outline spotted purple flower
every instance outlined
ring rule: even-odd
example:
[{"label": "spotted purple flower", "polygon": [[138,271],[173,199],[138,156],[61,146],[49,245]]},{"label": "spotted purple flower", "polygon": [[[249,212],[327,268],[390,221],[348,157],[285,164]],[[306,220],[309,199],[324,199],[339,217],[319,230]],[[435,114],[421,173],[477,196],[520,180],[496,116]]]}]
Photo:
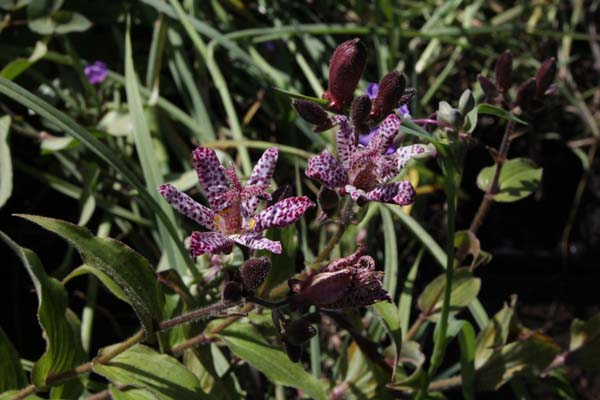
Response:
[{"label": "spotted purple flower", "polygon": [[[368,134],[364,134],[359,135],[358,143],[366,147],[372,139],[378,132],[379,126],[373,126]],[[375,82],[370,82],[365,91],[370,100],[374,100],[377,96],[379,91],[379,84]],[[410,111],[407,105],[405,104],[396,109],[396,111],[403,119],[407,119],[411,118]],[[393,144],[387,149],[387,154],[391,154],[396,150]]]},{"label": "spotted purple flower", "polygon": [[366,147],[356,143],[354,129],[345,116],[336,116],[336,121],[339,125],[336,139],[339,160],[326,150],[309,160],[307,168],[305,172],[308,177],[319,181],[329,188],[337,188],[340,194],[349,194],[353,200],[368,201],[376,201],[404,206],[414,202],[415,191],[410,182],[406,181],[387,183],[401,171],[410,159],[430,155],[435,150],[429,145],[417,144],[401,147],[391,154],[386,153],[398,131],[400,124],[400,120],[395,114],[391,114],[381,122],[377,131]]},{"label": "spotted purple flower", "polygon": [[257,212],[260,201],[268,201],[272,198],[266,191],[269,186],[278,156],[278,149],[273,147],[266,150],[254,168],[246,185],[241,184],[232,165],[228,168],[222,167],[213,149],[199,147],[193,152],[194,166],[201,186],[211,208],[202,205],[171,185],[165,184],[158,187],[159,192],[177,211],[198,223],[209,231],[192,233],[190,243],[190,251],[193,257],[208,253],[230,253],[235,242],[253,249],[265,249],[278,254],[282,252],[281,243],[264,238],[262,232],[271,228],[283,227],[296,222],[308,208],[313,207],[314,203],[306,196],[285,198]]},{"label": "spotted purple flower", "polygon": [[106,78],[108,74],[108,70],[107,66],[104,62],[100,61],[95,61],[94,63],[86,65],[84,68],[84,73],[90,83],[95,85],[103,82]]},{"label": "spotted purple flower", "polygon": [[367,255],[365,246],[360,246],[358,250],[350,256],[334,261],[302,282],[290,280],[290,288],[294,293],[290,298],[290,304],[293,309],[304,310],[313,305],[326,309],[332,309],[355,308],[370,305],[383,300],[391,301],[389,295],[382,287],[383,271],[375,271],[375,263],[372,257]]}]

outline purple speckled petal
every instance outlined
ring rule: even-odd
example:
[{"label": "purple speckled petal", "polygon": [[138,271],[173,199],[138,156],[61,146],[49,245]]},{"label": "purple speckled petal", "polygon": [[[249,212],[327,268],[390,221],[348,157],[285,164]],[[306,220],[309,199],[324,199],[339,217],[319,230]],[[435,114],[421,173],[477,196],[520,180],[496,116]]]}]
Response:
[{"label": "purple speckled petal", "polygon": [[175,209],[180,213],[195,221],[202,226],[210,230],[215,230],[216,228],[214,223],[215,213],[210,209],[200,204],[184,193],[180,191],[170,184],[163,184],[158,187],[158,190],[162,197]]},{"label": "purple speckled petal", "polygon": [[307,210],[316,205],[306,196],[300,197],[292,197],[284,199],[278,202],[255,215],[254,220],[254,225],[250,228],[255,232],[261,232],[268,229],[278,227],[283,227],[296,222]]},{"label": "purple speckled petal", "polygon": [[383,185],[382,185],[365,194],[365,198],[372,201],[377,201],[379,202],[397,204],[403,206],[409,205],[413,203],[416,195],[416,193],[412,185],[409,181],[402,181]]},{"label": "purple speckled petal", "polygon": [[334,156],[326,150],[323,150],[320,154],[309,159],[305,173],[307,177],[317,180],[331,188],[335,188],[343,186],[348,181],[348,175],[346,171]]},{"label": "purple speckled petal", "polygon": [[351,160],[352,155],[356,152],[356,139],[353,128],[346,117],[338,115],[335,119],[339,126],[336,137],[338,154],[338,157],[345,169],[347,169]]},{"label": "purple speckled petal", "polygon": [[370,82],[372,83],[369,83],[365,91],[365,92],[366,93],[370,100],[374,100],[377,96],[379,88],[379,87],[378,83],[374,82]]},{"label": "purple speckled petal", "polygon": [[[247,183],[247,187],[253,185],[260,185],[265,188],[269,187],[278,157],[278,148],[272,147],[265,151],[255,166]],[[259,201],[258,197],[253,196],[244,199],[242,206],[245,211],[250,215],[254,213],[258,207]]]},{"label": "purple speckled petal", "polygon": [[260,233],[248,233],[246,234],[232,237],[234,241],[247,247],[252,249],[259,250],[265,249],[277,254],[281,254],[282,250],[281,243],[277,241],[273,241],[262,237]]},{"label": "purple speckled petal", "polygon": [[434,155],[437,153],[433,145],[414,144],[407,146],[401,147],[397,149],[393,156],[396,160],[398,173],[403,169],[407,162],[414,158],[421,158]]},{"label": "purple speckled petal", "polygon": [[379,126],[378,133],[374,136],[369,145],[369,148],[376,149],[378,153],[382,155],[386,154],[387,150],[391,145],[394,139],[398,132],[400,125],[400,119],[394,114],[390,114],[381,122]]},{"label": "purple speckled petal", "polygon": [[222,205],[222,200],[219,200],[219,196],[226,192],[229,188],[229,183],[221,167],[221,165],[214,150],[202,147],[198,147],[193,151],[194,166],[201,186],[211,206],[215,210],[220,210]]},{"label": "purple speckled petal", "polygon": [[399,171],[397,167],[397,158],[393,155],[377,156],[376,157],[374,162],[376,166],[376,173],[379,179],[379,183],[385,183],[393,178],[398,175]]},{"label": "purple speckled petal", "polygon": [[234,241],[228,237],[220,233],[214,232],[193,232],[190,239],[190,252],[192,256],[199,256],[206,253],[229,253],[233,250]]},{"label": "purple speckled petal", "polygon": [[365,196],[365,192],[363,190],[359,189],[354,186],[350,185],[346,185],[344,189],[345,189],[346,193],[352,198],[352,200],[356,201],[360,198]]}]

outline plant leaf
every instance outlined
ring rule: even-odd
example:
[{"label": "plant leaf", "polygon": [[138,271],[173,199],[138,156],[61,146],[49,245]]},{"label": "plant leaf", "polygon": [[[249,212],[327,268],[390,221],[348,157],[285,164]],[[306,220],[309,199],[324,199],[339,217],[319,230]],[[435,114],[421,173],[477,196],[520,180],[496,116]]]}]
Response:
[{"label": "plant leaf", "polygon": [[598,314],[586,322],[576,319],[571,323],[571,336],[569,348],[570,352],[567,359],[569,364],[574,363],[581,366],[591,373],[597,373],[600,369],[598,362],[600,358],[600,314]]},{"label": "plant leaf", "polygon": [[480,114],[494,115],[505,120],[515,122],[520,124],[527,125],[527,122],[520,119],[510,112],[496,106],[486,103],[482,103],[477,106],[477,113]]},{"label": "plant leaf", "polygon": [[292,98],[311,101],[321,106],[325,106],[330,102],[327,100],[323,99],[309,96],[293,92],[287,90],[274,87],[273,89],[277,92],[281,93],[287,96]]},{"label": "plant leaf", "polygon": [[[154,323],[162,320],[162,311],[163,297],[153,271],[148,261],[136,252],[121,242],[108,238],[100,238],[93,235],[85,228],[60,220],[45,217],[29,215],[17,215],[34,223],[62,237],[77,248],[85,264],[100,271],[114,281],[120,288],[138,316],[147,335],[152,335]],[[98,274],[99,279],[104,275]]]},{"label": "plant leaf", "polygon": [[458,337],[461,353],[460,359],[461,363],[462,389],[464,398],[467,400],[474,400],[475,370],[474,362],[475,356],[475,333],[471,324],[467,321],[463,321]]},{"label": "plant leaf", "polygon": [[156,400],[159,398],[151,392],[145,389],[138,388],[132,387],[128,387],[121,389],[116,388],[112,383],[109,387],[110,396],[114,400]]},{"label": "plant leaf", "polygon": [[266,375],[270,381],[283,385],[300,389],[313,399],[326,399],[327,397],[319,381],[313,376],[306,372],[300,364],[291,362],[285,353],[279,348],[274,347],[267,343],[256,329],[251,324],[239,322],[231,325],[221,332],[221,335],[233,353]]},{"label": "plant leaf", "polygon": [[3,116],[0,120],[0,209],[11,196],[13,187],[13,179],[12,162],[10,148],[8,142],[8,134],[10,129],[11,121],[10,116]]},{"label": "plant leaf", "polygon": [[423,354],[419,343],[412,341],[405,341],[402,346],[402,348],[399,361],[404,365],[410,365],[413,372],[407,376],[406,375],[392,384],[386,386],[392,390],[402,392],[406,391],[410,391],[420,385],[424,376],[423,365],[426,359],[424,354]]},{"label": "plant leaf", "polygon": [[497,350],[482,367],[477,370],[476,375],[476,386],[477,390],[496,390],[511,379],[521,374],[528,373],[539,374],[548,366],[560,351],[560,349],[550,338],[538,333],[533,333],[525,339],[510,343]]},{"label": "plant leaf", "polygon": [[[480,278],[475,278],[467,268],[459,268],[454,271],[451,294],[450,307],[450,311],[456,311],[461,308],[467,306],[476,298],[480,288],[481,282]],[[445,274],[442,274],[429,283],[424,290],[418,300],[418,306],[421,311],[431,316],[441,311],[443,300],[443,295],[446,282]]]},{"label": "plant leaf", "polygon": [[[500,173],[498,184],[498,192],[492,196],[493,200],[500,202],[513,202],[521,199],[536,191],[542,179],[542,168],[538,168],[529,158],[515,158],[505,162]],[[492,181],[496,167],[495,165],[481,169],[477,179],[477,185],[483,192],[487,191]]]},{"label": "plant leaf", "polygon": [[46,344],[46,349],[43,355],[35,363],[31,372],[32,383],[39,389],[47,389],[46,380],[49,376],[63,372],[74,367],[85,358],[78,337],[72,328],[71,324],[67,318],[67,306],[68,296],[63,284],[47,275],[38,257],[32,250],[21,247],[0,230],[0,237],[17,255],[27,270],[33,282],[38,298],[38,319]]},{"label": "plant leaf", "polygon": [[114,296],[125,302],[129,304],[130,302],[126,294],[120,286],[108,275],[101,270],[91,266],[84,264],[69,273],[63,280],[62,283],[65,284],[74,278],[83,275],[88,274],[92,274],[97,277]]},{"label": "plant leaf", "polygon": [[27,385],[27,378],[21,365],[19,355],[1,326],[0,328],[0,371],[3,371],[0,375],[0,393],[13,389],[20,389]]},{"label": "plant leaf", "polygon": [[516,297],[513,297],[510,304],[505,304],[504,307],[491,318],[488,323],[480,333],[476,339],[475,348],[475,368],[478,369],[488,360],[496,349],[506,344],[508,337],[510,324],[514,314],[514,308],[516,301]]},{"label": "plant leaf", "polygon": [[[208,395],[202,391],[200,383],[196,377],[176,359],[165,354],[161,354],[146,346],[138,344],[111,359],[110,363],[102,364],[93,360],[93,368],[94,372],[103,376],[113,383],[119,385],[125,384],[144,389],[152,393],[157,399],[164,400],[179,399],[183,400],[188,399],[192,400],[211,399]],[[111,347],[107,347],[99,352],[109,351]]]},{"label": "plant leaf", "polygon": [[372,306],[382,321],[383,325],[393,344],[395,349],[394,356],[395,356],[393,370],[391,380],[394,381],[396,373],[396,368],[398,364],[402,347],[402,335],[401,326],[398,309],[393,303],[383,301],[377,303]]}]

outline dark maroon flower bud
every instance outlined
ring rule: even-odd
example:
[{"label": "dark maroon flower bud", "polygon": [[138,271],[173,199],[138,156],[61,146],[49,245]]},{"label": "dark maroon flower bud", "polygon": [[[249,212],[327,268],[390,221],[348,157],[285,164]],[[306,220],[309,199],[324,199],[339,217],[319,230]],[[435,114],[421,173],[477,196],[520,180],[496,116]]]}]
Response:
[{"label": "dark maroon flower bud", "polygon": [[375,261],[369,256],[364,256],[364,248],[360,247],[354,254],[333,262],[300,284],[289,285],[295,293],[289,298],[291,310],[303,311],[312,305],[327,309],[355,308],[370,305],[383,300],[390,300],[388,293],[382,287],[383,271],[375,271]]},{"label": "dark maroon flower bud", "polygon": [[290,344],[298,346],[302,345],[315,336],[317,332],[310,322],[305,319],[301,318],[302,319],[293,320],[288,322],[285,327],[285,337]]},{"label": "dark maroon flower bud", "polygon": [[301,356],[302,354],[302,350],[301,346],[294,345],[285,341],[283,343],[286,353],[291,361],[295,363],[299,361],[300,361]]},{"label": "dark maroon flower bud", "polygon": [[367,57],[367,51],[365,46],[360,39],[356,38],[351,40],[344,42],[337,47],[330,61],[328,90],[323,94],[323,98],[329,100],[328,109],[337,113],[343,112],[343,108],[349,105],[359,81],[365,70]]},{"label": "dark maroon flower bud", "polygon": [[333,126],[333,122],[325,110],[319,105],[311,101],[305,100],[295,100],[291,103],[301,118],[315,126],[313,129],[314,132],[320,132],[328,129]]},{"label": "dark maroon flower bud", "polygon": [[406,104],[410,102],[412,100],[416,93],[416,89],[412,87],[410,87],[405,89],[403,94],[400,99],[399,105],[401,106]]},{"label": "dark maroon flower bud", "polygon": [[479,75],[478,78],[477,78],[486,97],[491,99],[497,97],[499,93],[498,89],[494,83],[489,79],[483,76]]},{"label": "dark maroon flower bud", "polygon": [[324,213],[327,217],[331,218],[336,212],[338,210],[340,197],[336,191],[325,186],[322,186],[318,194],[317,198],[318,204],[320,208]]},{"label": "dark maroon flower bud", "polygon": [[267,208],[276,203],[280,201],[293,195],[293,189],[291,185],[289,184],[285,184],[283,185],[278,187],[271,195],[271,200],[269,200],[266,204],[266,208]]},{"label": "dark maroon flower bud", "polygon": [[238,283],[231,281],[225,283],[222,292],[222,300],[224,303],[231,302],[236,302],[241,300],[243,293],[241,288]]},{"label": "dark maroon flower bud", "polygon": [[398,106],[406,87],[406,79],[404,75],[398,71],[392,71],[384,76],[379,83],[379,88],[377,96],[373,102],[370,117],[377,122],[379,121],[391,113]]},{"label": "dark maroon flower bud", "polygon": [[557,70],[556,66],[556,62],[554,58],[550,58],[545,61],[540,67],[537,73],[535,78],[536,82],[536,95],[538,98],[542,98],[549,87],[554,81]]},{"label": "dark maroon flower bud", "polygon": [[531,78],[519,85],[515,102],[518,105],[524,110],[531,111],[533,107],[533,102],[535,97],[536,91],[536,82],[535,78]]},{"label": "dark maroon flower bud", "polygon": [[510,88],[512,84],[512,54],[510,50],[506,50],[500,57],[496,63],[495,70],[496,84],[499,90],[503,93],[507,92]]},{"label": "dark maroon flower bud", "polygon": [[258,258],[249,259],[240,266],[240,278],[244,292],[252,293],[263,283],[271,267],[271,260],[267,257],[263,256]]},{"label": "dark maroon flower bud", "polygon": [[362,96],[355,97],[351,104],[350,117],[355,129],[356,133],[363,134],[369,134],[370,129],[366,122],[367,122],[371,108],[371,101],[368,95],[360,95]]}]

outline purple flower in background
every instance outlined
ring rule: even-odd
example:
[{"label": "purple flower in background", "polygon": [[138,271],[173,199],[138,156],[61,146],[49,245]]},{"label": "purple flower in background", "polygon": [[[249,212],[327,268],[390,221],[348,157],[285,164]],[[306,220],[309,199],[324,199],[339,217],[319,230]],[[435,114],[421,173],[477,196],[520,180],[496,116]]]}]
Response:
[{"label": "purple flower in background", "polygon": [[[369,144],[371,140],[376,134],[378,132],[379,126],[375,126],[370,130],[369,134],[359,135],[359,144],[365,146]],[[371,101],[372,101],[377,97],[379,89],[379,84],[375,82],[371,82],[366,88],[365,92]],[[411,117],[410,112],[407,105],[403,105],[395,109],[400,115],[403,119]],[[393,145],[387,150],[387,154],[391,154],[395,151],[395,147]]]},{"label": "purple flower in background", "polygon": [[94,63],[86,65],[84,68],[84,73],[90,83],[95,85],[103,82],[106,78],[108,74],[108,70],[107,66],[104,62],[100,61],[95,61]]}]

